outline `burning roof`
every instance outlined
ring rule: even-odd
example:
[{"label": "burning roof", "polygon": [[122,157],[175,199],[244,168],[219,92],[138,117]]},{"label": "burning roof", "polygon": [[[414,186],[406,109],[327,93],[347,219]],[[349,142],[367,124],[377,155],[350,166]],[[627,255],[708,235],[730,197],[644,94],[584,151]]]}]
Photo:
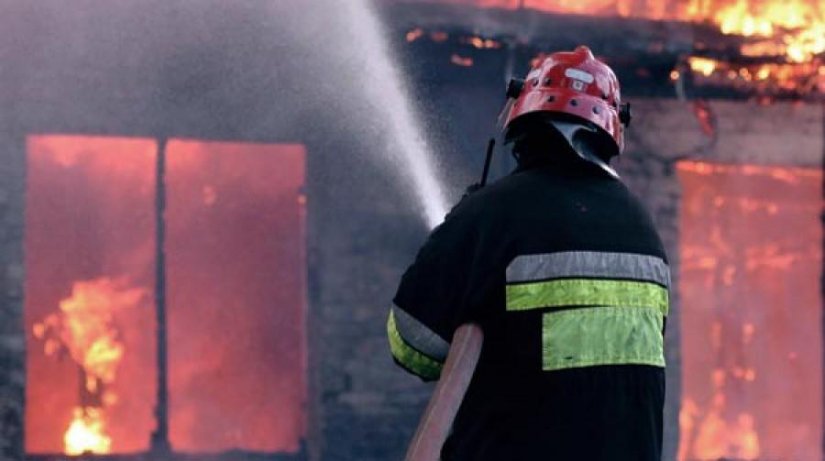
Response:
[{"label": "burning roof", "polygon": [[575,0],[447,0],[440,2],[391,1],[391,8],[408,8],[402,13],[392,15],[407,27],[406,41],[449,43],[451,38],[471,50],[459,59],[451,57],[452,64],[465,66],[470,62],[478,62],[471,54],[511,48],[529,48],[534,52],[573,47],[581,42],[587,43],[614,65],[636,67],[630,72],[642,75],[661,65],[663,59],[672,61],[669,72],[659,75],[682,90],[698,88],[719,97],[720,90],[739,95],[789,98],[822,99],[825,94],[825,11],[818,0]]}]

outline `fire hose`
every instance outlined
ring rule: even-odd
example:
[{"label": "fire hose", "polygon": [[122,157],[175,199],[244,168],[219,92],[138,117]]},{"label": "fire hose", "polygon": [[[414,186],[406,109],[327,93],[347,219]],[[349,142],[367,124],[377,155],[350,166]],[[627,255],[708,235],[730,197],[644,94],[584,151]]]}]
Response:
[{"label": "fire hose", "polygon": [[405,461],[439,461],[441,450],[449,434],[454,421],[472,378],[480,356],[483,342],[483,331],[477,324],[466,324],[459,327],[455,332],[442,373],[418,426],[406,455]]},{"label": "fire hose", "polygon": [[[483,332],[480,326],[468,322],[456,329],[441,376],[416,430],[405,457],[405,461],[439,461],[441,450],[446,441],[475,371],[481,352],[483,341]],[[486,186],[495,145],[495,140],[491,138],[488,142],[481,181],[469,187],[466,194],[471,194]]]}]

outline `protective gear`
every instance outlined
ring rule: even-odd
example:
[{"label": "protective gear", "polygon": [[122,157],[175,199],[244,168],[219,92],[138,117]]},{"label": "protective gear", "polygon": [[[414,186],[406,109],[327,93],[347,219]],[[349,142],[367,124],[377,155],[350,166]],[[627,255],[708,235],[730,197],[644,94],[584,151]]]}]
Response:
[{"label": "protective gear", "polygon": [[531,461],[549,459],[556,461],[661,461],[664,390],[664,327],[669,308],[670,273],[665,252],[648,213],[625,185],[571,155],[546,163],[524,163],[519,170],[463,199],[434,231],[401,281],[387,324],[390,351],[397,364],[428,381],[440,378],[458,326],[472,322],[484,330],[484,344],[478,365],[440,459],[447,461]]},{"label": "protective gear", "polygon": [[512,99],[504,125],[506,138],[513,138],[514,122],[530,114],[548,114],[555,127],[557,121],[567,122],[567,127],[562,133],[578,153],[587,160],[593,161],[592,156],[581,152],[575,140],[579,130],[596,130],[612,139],[607,152],[596,155],[601,160],[597,163],[605,163],[610,157],[620,154],[624,148],[624,129],[629,125],[631,118],[629,104],[621,104],[619,81],[610,67],[595,58],[588,47],[582,45],[572,52],[557,52],[540,59],[537,65],[531,69],[525,80],[512,80],[507,87],[507,97]]}]

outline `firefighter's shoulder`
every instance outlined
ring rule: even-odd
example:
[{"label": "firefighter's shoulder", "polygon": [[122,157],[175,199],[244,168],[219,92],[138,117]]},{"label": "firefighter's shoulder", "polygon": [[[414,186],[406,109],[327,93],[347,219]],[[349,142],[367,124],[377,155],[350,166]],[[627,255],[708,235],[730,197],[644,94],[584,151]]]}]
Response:
[{"label": "firefighter's shoulder", "polygon": [[510,174],[484,187],[475,190],[465,195],[461,200],[451,211],[448,216],[455,215],[463,218],[480,219],[494,215],[499,211],[507,208],[508,202],[515,199],[523,188],[525,183],[529,181],[528,175],[520,174]]}]

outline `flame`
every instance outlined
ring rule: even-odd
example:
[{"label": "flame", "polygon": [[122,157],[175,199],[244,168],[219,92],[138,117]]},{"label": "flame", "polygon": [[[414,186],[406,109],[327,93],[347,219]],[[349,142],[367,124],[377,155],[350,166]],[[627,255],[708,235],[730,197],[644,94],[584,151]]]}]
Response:
[{"label": "flame", "polygon": [[[760,455],[760,440],[756,429],[755,418],[749,411],[740,411],[734,414],[729,404],[727,395],[734,389],[739,388],[745,383],[753,383],[757,377],[755,368],[734,363],[730,368],[717,367],[711,370],[707,378],[712,388],[709,405],[705,409],[689,396],[685,396],[679,416],[681,444],[677,460],[682,461],[689,459],[707,460],[731,458],[745,460],[757,460]],[[715,321],[710,326],[708,335],[712,348],[718,356],[725,347],[725,325],[720,321]],[[752,323],[745,323],[739,330],[741,344],[745,346],[750,344],[756,331],[756,326]],[[735,274],[735,266],[728,266],[722,273],[722,277],[728,279],[724,285],[732,287]]]},{"label": "flame", "polygon": [[110,453],[112,442],[111,438],[105,434],[105,422],[102,412],[93,408],[76,407],[74,411],[74,417],[69,427],[64,436],[65,453],[69,455],[79,455],[91,453],[98,454],[103,454]]},{"label": "flame", "polygon": [[699,57],[691,57],[688,61],[691,69],[695,72],[700,73],[705,76],[711,76],[716,69],[718,64],[717,61],[711,59]]},{"label": "flame", "polygon": [[798,0],[777,0],[766,2],[758,2],[751,0],[738,0],[737,2],[717,11],[713,19],[718,23],[722,32],[731,35],[741,35],[747,37],[780,37],[781,39],[772,51],[786,55],[790,61],[799,63],[808,61],[818,54],[825,52],[825,19],[815,3]]},{"label": "flame", "polygon": [[[514,9],[521,7],[560,14],[571,14],[628,17],[689,22],[714,25],[721,33],[742,38],[738,51],[739,57],[756,59],[734,59],[735,63],[699,56],[688,56],[688,67],[700,78],[710,80],[703,83],[748,87],[763,96],[782,95],[807,95],[813,93],[825,93],[825,7],[816,0],[546,0],[441,0],[447,3],[471,3],[479,7]],[[464,37],[461,42],[479,49],[501,48],[501,44],[493,39],[480,37]],[[426,32],[419,27],[407,32],[407,41],[411,42],[426,36]],[[444,32],[432,32],[429,37],[433,42],[443,42],[447,37]],[[669,76],[675,82],[682,77],[678,67]],[[701,43],[696,49],[707,49]]]},{"label": "flame", "polygon": [[[298,452],[306,432],[306,382],[304,252],[304,208],[300,206],[305,175],[305,147],[298,145],[206,142],[170,139],[167,144],[168,162],[168,278],[169,396],[173,404],[169,409],[170,441],[175,450],[216,454],[238,449],[259,452]],[[157,142],[150,139],[38,134],[27,138],[26,275],[27,374],[26,451],[32,454],[64,453],[64,435],[74,422],[75,408],[97,411],[101,435],[111,438],[110,454],[144,453],[150,447],[157,376],[156,323],[151,295],[135,307],[125,306],[136,297],[119,296],[138,285],[151,293],[154,270],[154,177]],[[110,275],[110,287],[96,286],[111,296],[111,323],[95,318],[95,329],[116,330],[98,345],[113,345],[122,352],[113,381],[106,383],[82,370],[70,353],[61,302],[73,297],[80,305],[79,280],[89,286],[101,275]],[[112,359],[106,354],[92,354],[100,365]],[[74,356],[87,356],[76,346]],[[73,434],[92,423],[75,426]],[[117,274],[129,274],[124,281]],[[274,303],[283,308],[268,309]]]},{"label": "flame", "polygon": [[[753,415],[748,412],[741,412],[734,418],[726,418],[726,400],[724,390],[724,379],[716,382],[717,386],[712,399],[711,407],[703,414],[699,406],[691,398],[686,398],[680,411],[680,437],[683,442],[678,455],[679,461],[690,459],[709,460],[722,459],[757,460],[760,455],[760,443]],[[716,376],[724,376],[724,370],[717,370],[712,373]]]},{"label": "flame", "polygon": [[793,63],[810,62],[818,54],[825,53],[825,12],[817,1],[805,0],[691,0],[682,4],[658,0],[631,1],[579,0],[573,1],[527,0],[526,6],[547,11],[586,14],[601,13],[626,17],[631,16],[660,19],[684,20],[698,22],[710,22],[716,24],[724,34],[758,38],[775,38],[771,51],[785,56]]},{"label": "flame", "polygon": [[[683,393],[679,417],[680,442],[677,460],[684,461],[783,459],[819,459],[821,416],[819,400],[801,402],[797,395],[814,395],[821,386],[820,369],[809,364],[821,362],[821,351],[804,349],[810,338],[821,336],[820,313],[816,306],[821,305],[818,277],[821,267],[821,225],[819,218],[822,208],[821,187],[822,173],[819,169],[753,165],[717,164],[685,160],[677,167],[684,194],[681,216],[681,270],[680,291],[683,297],[682,336]],[[784,388],[789,376],[794,376],[792,388]],[[807,354],[808,365],[802,365],[802,354]]]},{"label": "flame", "polygon": [[47,355],[54,356],[60,353],[67,355],[80,366],[84,380],[80,398],[81,405],[75,408],[73,418],[64,435],[64,449],[67,454],[98,453],[110,453],[112,441],[105,431],[105,408],[117,403],[117,396],[105,388],[116,380],[118,366],[126,352],[119,329],[115,325],[114,315],[118,310],[137,306],[146,296],[145,289],[126,287],[123,282],[106,277],[102,278],[74,283],[71,296],[60,301],[59,312],[51,314],[33,326],[33,335],[44,342],[44,349]]}]

